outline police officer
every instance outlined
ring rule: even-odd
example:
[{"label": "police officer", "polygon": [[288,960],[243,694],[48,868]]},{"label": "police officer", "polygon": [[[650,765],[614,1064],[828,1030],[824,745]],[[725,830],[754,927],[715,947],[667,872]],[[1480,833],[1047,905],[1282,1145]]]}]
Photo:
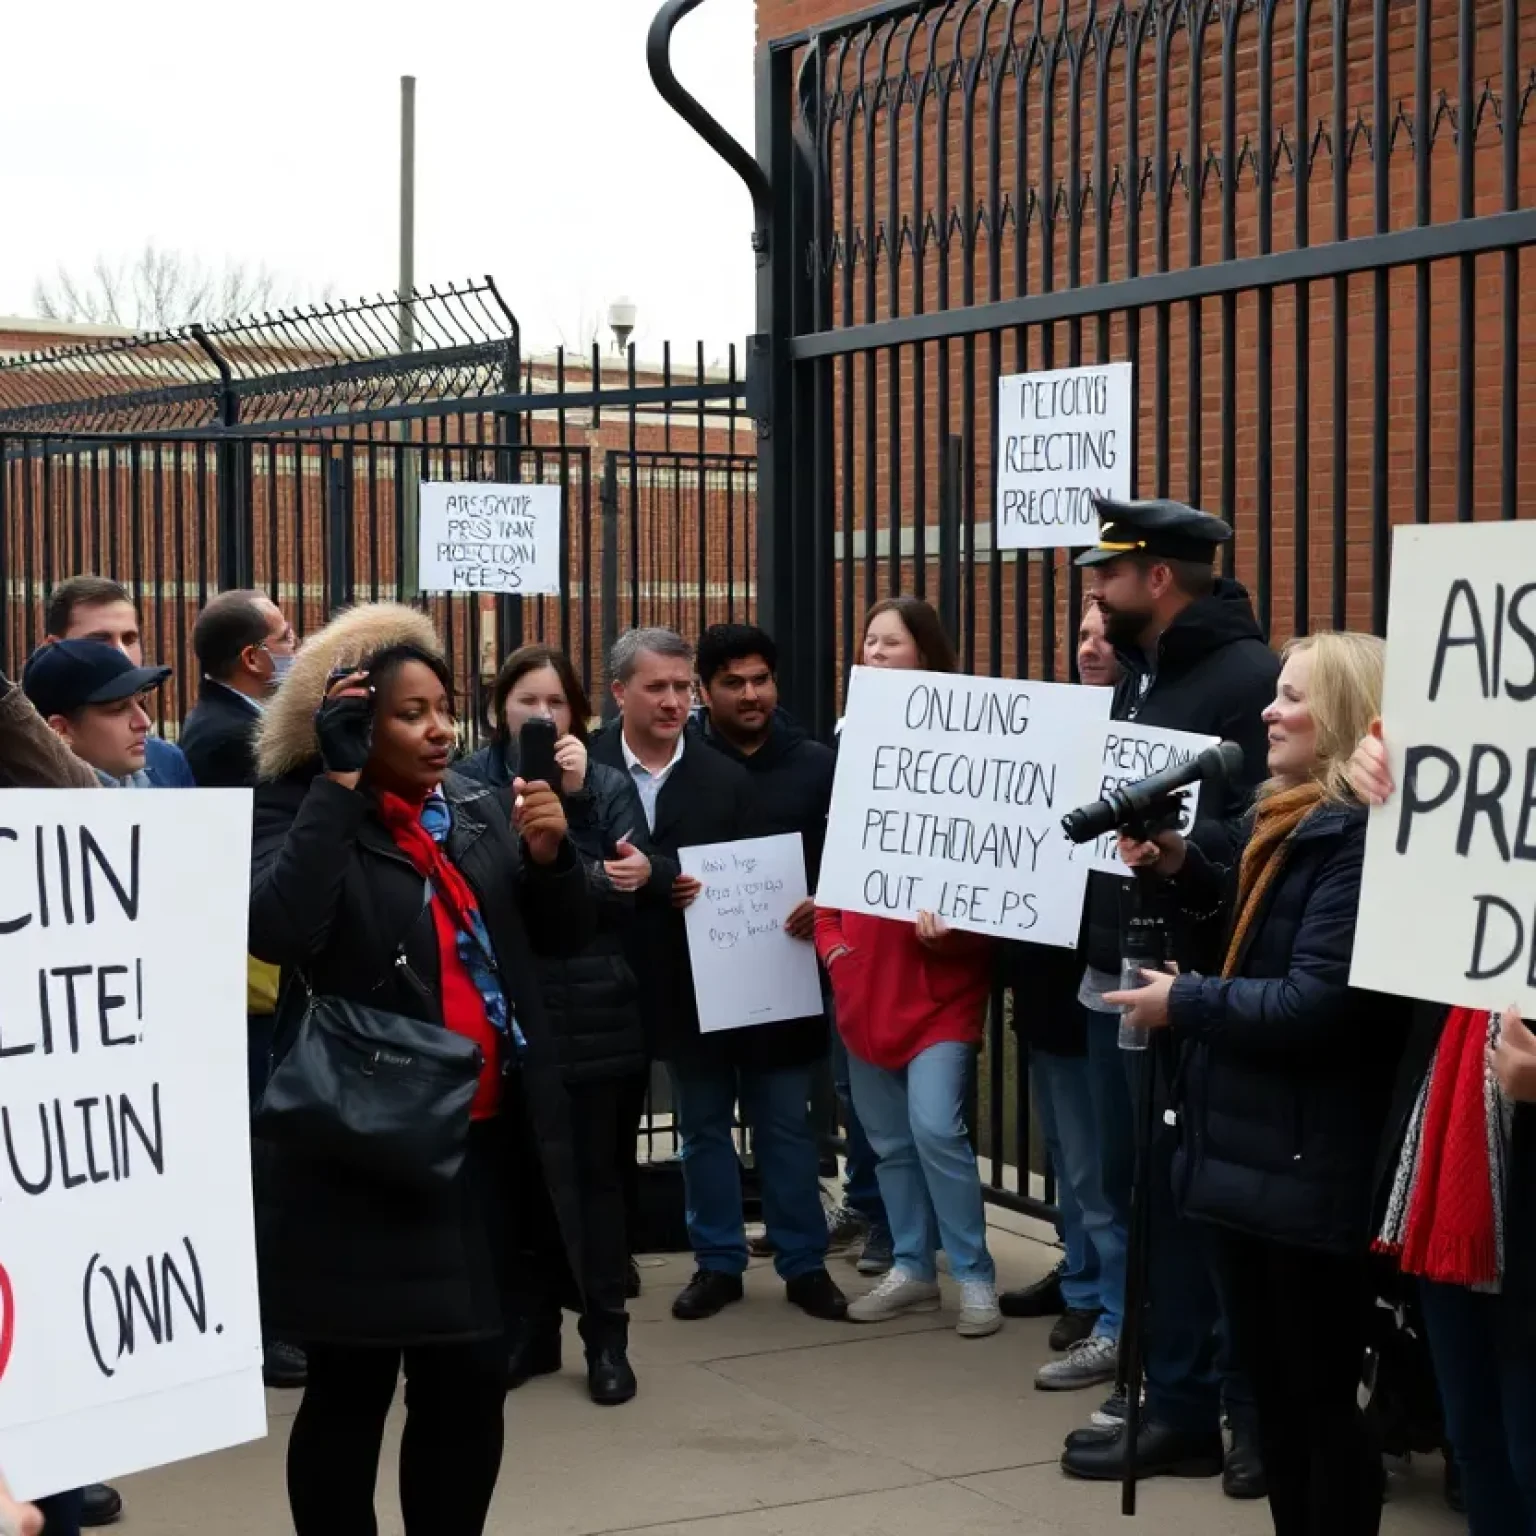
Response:
[{"label": "police officer", "polygon": [[[1112,718],[1218,737],[1242,747],[1245,769],[1224,788],[1207,787],[1192,836],[1217,862],[1227,862],[1240,821],[1266,773],[1267,731],[1260,716],[1273,699],[1280,664],[1259,630],[1246,589],[1215,573],[1215,554],[1233,535],[1224,520],[1170,500],[1120,502],[1098,499],[1099,543],[1078,557],[1122,668]],[[1148,1182],[1152,1231],[1144,1344],[1146,1399],[1136,1454],[1139,1475],[1217,1476],[1232,1497],[1261,1498],[1265,1492],[1250,1395],[1238,1371],[1217,1369],[1219,1310],[1215,1285],[1198,1231],[1177,1218],[1170,1170],[1178,1132],[1164,1123],[1159,1102]],[[1089,878],[1086,970],[1080,994],[1092,1031],[1116,1031],[1117,1019],[1102,997],[1119,983],[1122,880],[1097,873]],[[1098,1427],[1069,1436],[1061,1465],[1070,1475],[1102,1481],[1120,1478],[1124,1459],[1124,1397],[1112,1397],[1093,1418]],[[1130,1118],[1124,1070],[1116,1083],[1099,1084],[1106,1102],[1118,1100],[1128,1113],[1106,1115],[1103,1135],[1123,1138]],[[1235,1444],[1225,1456],[1221,1432],[1223,1373]],[[1166,1100],[1170,1059],[1159,1057],[1159,1100]],[[1106,1074],[1114,1074],[1113,1052],[1090,1052]],[[1182,969],[1199,966],[1202,955],[1175,953]],[[1124,1145],[1104,1146],[1105,1162],[1123,1158]]]}]

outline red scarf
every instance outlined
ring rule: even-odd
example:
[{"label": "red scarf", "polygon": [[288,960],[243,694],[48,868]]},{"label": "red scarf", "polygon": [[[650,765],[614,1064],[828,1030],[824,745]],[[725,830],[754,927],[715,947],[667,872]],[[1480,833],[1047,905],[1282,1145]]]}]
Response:
[{"label": "red scarf", "polygon": [[431,907],[438,947],[443,1026],[474,1041],[481,1049],[484,1063],[470,1113],[472,1121],[486,1119],[498,1113],[500,1097],[500,1039],[486,1012],[486,1006],[461,956],[458,941],[459,932],[473,933],[469,914],[478,910],[477,900],[465,879],[421,822],[421,807],[391,794],[378,795],[379,814],[397,846],[432,888]]},{"label": "red scarf", "polygon": [[1486,1091],[1487,1010],[1453,1009],[1447,1017],[1430,1073],[1402,1239],[1401,1266],[1404,1271],[1444,1283],[1469,1286],[1490,1283],[1498,1279],[1498,1245]]}]

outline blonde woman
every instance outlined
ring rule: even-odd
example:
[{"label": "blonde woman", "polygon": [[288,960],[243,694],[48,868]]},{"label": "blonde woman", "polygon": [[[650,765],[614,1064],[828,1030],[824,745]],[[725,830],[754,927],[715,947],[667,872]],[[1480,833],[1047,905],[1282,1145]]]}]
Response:
[{"label": "blonde woman", "polygon": [[1282,1536],[1374,1536],[1381,1519],[1382,1467],[1356,1403],[1373,1295],[1369,1256],[1375,1162],[1407,1026],[1407,1005],[1350,989],[1349,974],[1359,896],[1367,814],[1345,778],[1350,755],[1380,709],[1383,644],[1372,636],[1342,633],[1299,638],[1287,648],[1276,699],[1265,712],[1270,779],[1260,791],[1239,862],[1219,870],[1176,836],[1121,846],[1126,863],[1174,879],[1180,905],[1198,921],[1225,921],[1230,935],[1220,976],[1146,974],[1145,988],[1107,996],[1140,1028],[1172,1028],[1182,1049],[1181,1142],[1173,1179],[1186,1216],[1209,1223],[1234,1349],[1252,1372],[1274,1529]]}]

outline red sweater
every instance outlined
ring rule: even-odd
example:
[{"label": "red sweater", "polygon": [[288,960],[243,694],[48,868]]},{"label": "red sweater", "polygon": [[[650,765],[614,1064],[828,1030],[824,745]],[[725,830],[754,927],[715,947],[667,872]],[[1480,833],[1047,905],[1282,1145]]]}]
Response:
[{"label": "red sweater", "polygon": [[815,919],[815,943],[822,962],[841,945],[849,951],[829,967],[838,1029],[849,1051],[865,1062],[892,1071],[899,1070],[928,1047],[946,1040],[980,1044],[990,986],[992,941],[984,936],[953,930],[937,950],[919,942],[914,923],[818,907]]}]

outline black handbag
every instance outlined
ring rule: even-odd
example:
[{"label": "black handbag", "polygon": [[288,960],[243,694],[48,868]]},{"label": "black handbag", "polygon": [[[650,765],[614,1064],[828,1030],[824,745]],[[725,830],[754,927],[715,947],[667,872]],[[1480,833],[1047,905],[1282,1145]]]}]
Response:
[{"label": "black handbag", "polygon": [[[373,1177],[423,1191],[439,1189],[457,1176],[465,1157],[470,1109],[483,1065],[482,1051],[472,1040],[443,1027],[334,996],[316,996],[305,981],[306,1004],[292,1044],[273,1070],[254,1117],[253,1133],[268,1142],[350,1167]],[[407,966],[402,942],[396,957],[396,966],[427,995]]]}]

